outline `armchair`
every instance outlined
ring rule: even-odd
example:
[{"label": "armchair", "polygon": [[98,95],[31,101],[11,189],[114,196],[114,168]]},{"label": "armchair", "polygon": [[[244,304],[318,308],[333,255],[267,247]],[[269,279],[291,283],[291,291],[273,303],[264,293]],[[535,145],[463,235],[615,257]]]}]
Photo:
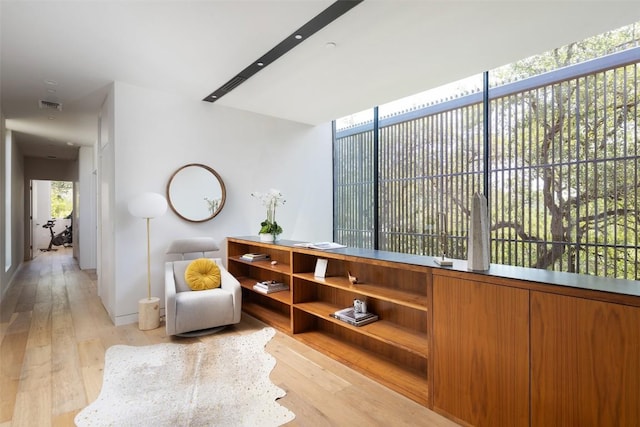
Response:
[{"label": "armchair", "polygon": [[[224,267],[220,258],[210,258],[220,267],[221,284],[219,288],[204,290],[192,291],[185,281],[185,272],[192,260],[183,260],[169,261],[165,263],[165,322],[167,335],[194,336],[216,332],[225,326],[241,322],[241,288],[239,283]],[[166,252],[184,254],[189,253],[202,252],[202,257],[208,252],[218,250],[213,239],[203,238],[175,240]]]}]

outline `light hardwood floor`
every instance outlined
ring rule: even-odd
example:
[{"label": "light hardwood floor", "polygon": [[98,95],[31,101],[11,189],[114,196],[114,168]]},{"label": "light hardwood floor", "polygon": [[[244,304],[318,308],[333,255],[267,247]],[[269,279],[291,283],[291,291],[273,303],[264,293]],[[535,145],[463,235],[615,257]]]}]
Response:
[{"label": "light hardwood floor", "polygon": [[[98,396],[101,386],[105,350],[112,345],[123,344],[138,346],[166,342],[190,342],[183,339],[167,337],[163,327],[150,331],[139,331],[136,324],[114,327],[97,295],[95,277],[79,269],[69,249],[61,249],[56,252],[41,253],[33,260],[24,264],[0,305],[0,427],[15,426],[72,426],[75,415]],[[291,426],[401,426],[456,426],[452,422],[285,335],[278,332],[265,349],[278,360],[270,379],[288,393],[279,402],[297,415]],[[244,314],[241,323],[220,332],[226,334],[249,333],[266,325]],[[215,339],[215,334],[201,339]]]}]

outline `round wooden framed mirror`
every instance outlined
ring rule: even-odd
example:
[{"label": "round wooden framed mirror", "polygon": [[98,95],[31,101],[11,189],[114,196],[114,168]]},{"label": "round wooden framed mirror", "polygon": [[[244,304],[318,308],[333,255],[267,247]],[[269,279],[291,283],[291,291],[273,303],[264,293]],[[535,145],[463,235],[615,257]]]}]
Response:
[{"label": "round wooden framed mirror", "polygon": [[224,205],[226,197],[226,191],[223,181],[216,171],[206,165],[193,163],[183,166],[173,173],[167,185],[167,199],[170,207],[179,217],[191,222],[202,222],[210,220],[219,213]]}]

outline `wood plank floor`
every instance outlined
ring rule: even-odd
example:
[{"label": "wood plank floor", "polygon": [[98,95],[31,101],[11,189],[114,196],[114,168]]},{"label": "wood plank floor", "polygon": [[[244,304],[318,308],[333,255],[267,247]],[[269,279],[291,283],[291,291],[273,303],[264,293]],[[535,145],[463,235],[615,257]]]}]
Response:
[{"label": "wood plank floor", "polygon": [[[166,336],[163,327],[150,331],[139,331],[136,324],[114,327],[96,294],[96,280],[91,274],[79,269],[70,249],[61,249],[56,252],[41,253],[32,261],[25,263],[0,306],[0,427],[17,426],[72,426],[75,415],[98,396],[101,386],[105,350],[114,344],[141,345],[185,340]],[[452,422],[279,332],[265,347],[278,361],[271,375],[272,381],[288,393],[279,402],[297,415],[291,426],[340,426],[344,425],[391,426],[456,426]],[[244,314],[241,323],[225,330],[223,334],[244,334],[263,328],[264,324]],[[215,335],[201,338],[201,340],[215,339]]]}]

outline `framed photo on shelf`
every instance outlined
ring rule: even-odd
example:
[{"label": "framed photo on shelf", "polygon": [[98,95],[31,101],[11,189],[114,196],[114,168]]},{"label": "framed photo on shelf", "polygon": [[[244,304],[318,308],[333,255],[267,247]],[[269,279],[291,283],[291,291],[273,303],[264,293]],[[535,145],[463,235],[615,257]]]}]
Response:
[{"label": "framed photo on shelf", "polygon": [[328,263],[328,259],[321,258],[317,258],[314,274],[314,277],[319,278],[325,278]]}]

